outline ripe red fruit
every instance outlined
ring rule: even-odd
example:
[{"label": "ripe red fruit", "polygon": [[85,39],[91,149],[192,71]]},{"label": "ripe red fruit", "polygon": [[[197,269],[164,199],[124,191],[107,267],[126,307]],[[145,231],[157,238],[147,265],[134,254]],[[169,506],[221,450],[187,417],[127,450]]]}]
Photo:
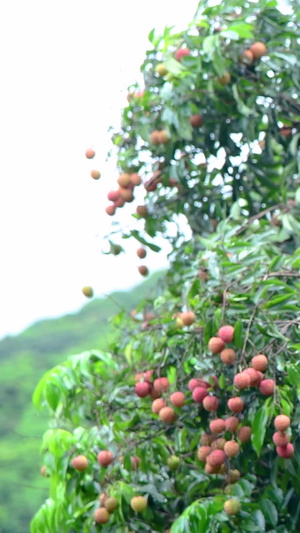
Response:
[{"label": "ripe red fruit", "polygon": [[220,356],[222,362],[228,365],[233,363],[236,359],[236,352],[232,349],[228,348],[221,351]]},{"label": "ripe red fruit", "polygon": [[259,386],[259,389],[262,394],[267,396],[271,396],[274,392],[275,388],[275,382],[271,379],[265,379],[267,380],[262,380]]},{"label": "ripe red fruit", "polygon": [[243,426],[238,430],[237,435],[238,439],[243,443],[245,443],[249,441],[251,437],[251,433],[252,433],[251,427],[247,426]]},{"label": "ripe red fruit", "polygon": [[287,445],[283,447],[279,446],[276,447],[276,451],[279,456],[283,458],[289,458],[293,456],[294,452],[294,446],[290,443],[287,444]]},{"label": "ripe red fruit", "polygon": [[181,61],[182,57],[189,55],[190,55],[190,53],[189,49],[185,48],[180,48],[182,49],[178,49],[175,54],[175,57],[177,61]]},{"label": "ripe red fruit", "polygon": [[114,206],[117,208],[121,208],[123,207],[125,203],[124,199],[120,196],[119,196],[117,200],[114,201]]},{"label": "ripe red fruit", "polygon": [[96,509],[94,513],[94,519],[96,523],[103,524],[107,523],[109,521],[110,515],[106,508],[102,507],[97,509]]},{"label": "ripe red fruit", "polygon": [[147,253],[147,252],[144,248],[140,247],[142,248],[138,248],[136,252],[138,257],[142,259],[146,257]]},{"label": "ripe red fruit", "polygon": [[167,407],[163,407],[159,412],[159,416],[162,421],[166,423],[172,423],[176,421],[177,416],[174,410],[170,407],[166,406]]},{"label": "ripe red fruit", "polygon": [[241,62],[245,64],[246,65],[250,65],[252,64],[254,60],[254,56],[251,50],[249,49],[247,49],[243,51],[240,57]]},{"label": "ripe red fruit", "polygon": [[232,457],[234,457],[239,454],[240,448],[239,444],[235,441],[233,440],[229,440],[231,441],[227,441],[224,446],[224,451],[227,456],[231,458]]},{"label": "ripe red fruit", "polygon": [[239,390],[245,389],[250,386],[250,377],[245,373],[239,373],[234,376],[234,384]]},{"label": "ripe red fruit", "polygon": [[86,156],[86,158],[91,159],[95,156],[95,152],[94,150],[90,148],[91,149],[87,149],[85,154]]},{"label": "ripe red fruit", "polygon": [[164,377],[160,377],[160,378],[155,379],[153,383],[153,387],[157,392],[161,393],[167,391],[169,388],[169,382],[168,378]]},{"label": "ripe red fruit", "polygon": [[74,457],[71,463],[74,469],[78,470],[79,471],[83,471],[87,468],[89,463],[87,458],[86,457],[82,455],[77,455],[79,456]]},{"label": "ripe red fruit", "polygon": [[207,395],[208,397],[208,393],[207,388],[201,387],[197,387],[193,389],[192,396],[194,401],[198,403],[202,403],[202,402]]},{"label": "ripe red fruit", "polygon": [[209,427],[211,431],[213,434],[217,434],[222,433],[225,429],[225,423],[223,419],[215,419],[210,422]]},{"label": "ripe red fruit", "polygon": [[136,383],[135,388],[135,392],[137,395],[138,396],[142,398],[148,396],[150,393],[151,389],[151,385],[146,381],[142,382],[140,382]]},{"label": "ripe red fruit", "polygon": [[199,387],[210,388],[211,386],[209,383],[202,379],[199,379],[193,378],[189,381],[188,386],[189,390],[192,391],[197,387]]},{"label": "ripe red fruit", "polygon": [[224,422],[226,431],[231,431],[229,432],[234,433],[237,429],[239,423],[239,419],[236,417],[228,417]]},{"label": "ripe red fruit", "polygon": [[217,410],[219,405],[219,401],[217,397],[213,396],[206,396],[203,401],[203,405],[204,409],[208,411],[208,412],[212,412]]},{"label": "ripe red fruit", "polygon": [[130,182],[130,175],[127,173],[124,173],[120,174],[117,180],[117,182],[121,188],[126,188],[129,186]]},{"label": "ripe red fruit", "polygon": [[250,51],[251,51],[253,55],[255,60],[256,60],[265,55],[267,50],[265,44],[261,42],[255,42],[254,44],[250,46]]},{"label": "ripe red fruit", "polygon": [[191,115],[189,121],[190,119],[190,124],[191,124],[193,128],[198,128],[202,126],[203,122],[203,116],[199,114],[193,114],[195,115]]},{"label": "ripe red fruit", "polygon": [[206,461],[205,468],[205,472],[208,474],[212,474],[219,473],[220,471],[220,466],[217,465],[215,466],[212,465],[207,462]]},{"label": "ripe red fruit", "polygon": [[156,414],[158,414],[163,407],[166,407],[166,402],[161,398],[157,398],[159,399],[155,399],[152,404],[152,412]]},{"label": "ripe red fruit", "polygon": [[136,209],[136,213],[141,217],[146,218],[148,214],[148,210],[146,206],[142,205],[138,205]]},{"label": "ripe red fruit", "polygon": [[137,456],[133,456],[130,458],[131,462],[131,466],[133,470],[137,470],[140,465],[141,461],[141,459]]},{"label": "ripe red fruit", "polygon": [[220,337],[225,343],[229,343],[233,342],[234,334],[234,327],[229,325],[225,325],[220,328],[218,332],[218,337]]},{"label": "ripe red fruit", "polygon": [[221,352],[225,347],[225,342],[224,344],[223,340],[218,337],[213,337],[209,340],[208,344],[208,348],[213,354],[217,354]]},{"label": "ripe red fruit", "polygon": [[199,460],[200,461],[205,462],[207,457],[210,453],[211,451],[211,447],[209,446],[201,446],[197,451],[197,456]]},{"label": "ripe red fruit", "polygon": [[134,198],[132,190],[128,188],[120,187],[119,189],[119,193],[120,197],[125,201],[123,202],[128,202],[128,203],[132,202]]},{"label": "ripe red fruit", "polygon": [[90,174],[93,179],[97,180],[99,179],[101,175],[99,171],[97,170],[92,170]]},{"label": "ripe red fruit", "polygon": [[284,447],[288,444],[290,440],[290,436],[286,433],[281,431],[278,431],[274,433],[272,439],[275,445],[280,447]]},{"label": "ripe red fruit", "polygon": [[156,145],[160,144],[160,132],[158,130],[154,130],[150,135],[150,139],[152,144]]},{"label": "ripe red fruit", "polygon": [[104,467],[108,466],[109,465],[113,462],[114,458],[113,453],[110,451],[102,450],[104,451],[100,451],[97,457],[97,459],[100,465]]},{"label": "ripe red fruit", "polygon": [[279,415],[275,418],[274,423],[274,425],[277,430],[280,431],[284,431],[290,427],[290,419],[288,416],[284,415]]},{"label": "ripe red fruit", "polygon": [[114,205],[110,205],[108,206],[107,206],[105,210],[107,214],[107,215],[112,216],[115,214],[115,207]]},{"label": "ripe red fruit", "polygon": [[211,446],[212,450],[218,449],[223,450],[224,448],[225,442],[226,444],[226,439],[221,437],[219,438],[218,438],[211,443]]},{"label": "ripe red fruit", "polygon": [[252,367],[258,371],[264,372],[266,369],[268,365],[268,360],[266,356],[262,354],[257,354],[259,355],[254,356],[251,361]]},{"label": "ripe red fruit", "polygon": [[259,386],[260,381],[258,372],[253,368],[251,366],[250,368],[246,368],[242,373],[248,375],[248,376],[250,380],[250,386],[256,386],[256,382]]},{"label": "ripe red fruit", "polygon": [[185,395],[181,392],[177,391],[177,392],[172,393],[170,397],[170,401],[173,405],[177,407],[181,407],[184,405],[185,401]]},{"label": "ripe red fruit", "polygon": [[111,190],[107,195],[108,200],[114,202],[118,200],[120,196],[118,190]]},{"label": "ripe red fruit", "polygon": [[244,401],[239,397],[233,397],[229,399],[227,403],[229,409],[232,411],[236,413],[239,413],[243,410],[244,406]]},{"label": "ripe red fruit", "polygon": [[136,173],[132,173],[131,175],[130,173],[130,184],[134,186],[136,186],[140,185],[142,181],[140,175]]},{"label": "ripe red fruit", "polygon": [[224,451],[222,450],[214,450],[208,455],[206,460],[209,465],[214,466],[219,466],[225,463],[226,459],[226,455]]},{"label": "ripe red fruit", "polygon": [[203,435],[202,433],[200,440],[200,444],[204,446],[210,446],[214,439],[214,435],[205,433]]},{"label": "ripe red fruit", "polygon": [[189,326],[194,323],[195,319],[195,315],[192,311],[188,311],[186,312],[180,313],[180,318],[185,326]]},{"label": "ripe red fruit", "polygon": [[149,270],[148,270],[147,266],[143,265],[140,265],[138,268],[139,273],[143,276],[145,277],[149,274]]}]

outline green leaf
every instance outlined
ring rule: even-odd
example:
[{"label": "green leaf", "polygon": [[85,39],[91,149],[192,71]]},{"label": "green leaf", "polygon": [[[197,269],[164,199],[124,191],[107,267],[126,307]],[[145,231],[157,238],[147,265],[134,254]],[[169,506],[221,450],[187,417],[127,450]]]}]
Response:
[{"label": "green leaf", "polygon": [[266,411],[265,406],[262,406],[257,412],[254,418],[252,425],[252,436],[251,436],[253,448],[254,448],[259,457],[263,444],[267,427],[268,415]]},{"label": "green leaf", "polygon": [[257,116],[257,114],[254,109],[249,108],[242,100],[239,95],[238,91],[237,86],[238,85],[234,84],[232,86],[232,92],[237,105],[237,107],[239,111],[242,115],[247,117],[251,115],[256,116]]},{"label": "green leaf", "polygon": [[235,323],[234,328],[234,345],[239,349],[241,349],[243,346],[243,324],[241,320],[239,320]]},{"label": "green leaf", "polygon": [[155,252],[159,252],[161,249],[160,247],[152,243],[150,243],[145,239],[141,236],[137,230],[132,230],[130,233],[130,235],[137,239],[140,243],[149,248],[153,251]]},{"label": "green leaf", "polygon": [[264,498],[260,500],[260,507],[262,511],[267,522],[268,523],[272,525],[274,527],[277,525],[278,521],[278,513],[276,508],[274,504],[271,500]]}]

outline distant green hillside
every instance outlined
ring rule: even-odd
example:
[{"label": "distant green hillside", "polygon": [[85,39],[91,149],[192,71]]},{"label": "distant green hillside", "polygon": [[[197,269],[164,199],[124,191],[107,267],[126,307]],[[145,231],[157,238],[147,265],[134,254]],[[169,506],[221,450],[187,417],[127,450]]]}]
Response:
[{"label": "distant green hillside", "polygon": [[0,533],[28,533],[30,520],[47,495],[48,482],[39,473],[41,462],[39,454],[42,434],[47,427],[47,417],[45,413],[36,413],[31,404],[32,393],[43,373],[72,354],[92,349],[106,350],[115,333],[109,323],[109,318],[123,309],[129,311],[136,307],[139,302],[150,297],[153,290],[159,284],[163,274],[159,271],[130,291],[113,293],[108,297],[92,300],[77,313],[67,315],[57,319],[45,320],[36,323],[17,336],[7,337],[0,341],[0,469],[1,473],[0,496]]}]

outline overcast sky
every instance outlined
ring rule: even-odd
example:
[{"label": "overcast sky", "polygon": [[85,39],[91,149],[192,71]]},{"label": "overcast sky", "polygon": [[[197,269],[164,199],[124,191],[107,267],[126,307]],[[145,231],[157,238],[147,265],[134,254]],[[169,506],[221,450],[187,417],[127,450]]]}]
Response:
[{"label": "overcast sky", "polygon": [[[141,281],[133,246],[126,255],[115,257],[101,255],[103,236],[109,232],[111,220],[104,212],[107,203],[106,194],[113,186],[117,176],[115,166],[104,161],[110,146],[109,126],[118,124],[122,108],[126,103],[127,86],[139,78],[139,68],[150,45],[147,39],[149,30],[175,24],[181,30],[191,20],[197,7],[197,0],[186,0],[183,5],[170,0],[153,0],[148,3],[135,0],[104,2],[100,0],[15,0],[0,3],[0,66],[1,70],[0,137],[1,150],[0,165],[0,233],[1,259],[0,336],[19,331],[37,319],[59,315],[77,309],[87,302],[80,290],[83,285],[92,285],[97,296],[119,288],[125,288]],[[152,269],[165,265],[167,260],[152,253],[147,262]],[[102,177],[99,181],[92,180],[89,173],[92,168],[100,169]],[[90,161],[85,158],[85,150],[92,146],[96,152],[95,160]]]}]

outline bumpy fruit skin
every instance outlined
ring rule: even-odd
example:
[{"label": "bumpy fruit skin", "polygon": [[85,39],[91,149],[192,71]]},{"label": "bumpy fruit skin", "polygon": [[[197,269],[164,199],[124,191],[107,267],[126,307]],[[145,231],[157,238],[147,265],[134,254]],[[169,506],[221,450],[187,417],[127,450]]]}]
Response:
[{"label": "bumpy fruit skin", "polygon": [[206,461],[205,468],[205,472],[208,474],[212,474],[219,473],[220,471],[220,466],[216,465],[215,466],[210,464],[207,462]]},{"label": "bumpy fruit skin", "polygon": [[177,61],[181,61],[182,57],[189,55],[190,55],[190,53],[189,49],[185,48],[181,48],[183,49],[178,49],[175,54],[175,57]]},{"label": "bumpy fruit skin", "polygon": [[90,174],[91,176],[94,180],[98,180],[99,179],[101,175],[99,171],[97,170],[92,170]]},{"label": "bumpy fruit skin", "polygon": [[266,55],[267,49],[266,50],[266,45],[262,42],[255,42],[254,44],[250,46],[250,49],[253,55],[255,60],[261,59],[260,58],[264,55]]},{"label": "bumpy fruit skin", "polygon": [[225,325],[220,328],[218,332],[218,337],[220,337],[223,341],[225,343],[229,343],[233,342],[234,334],[234,327],[229,325]]},{"label": "bumpy fruit skin", "polygon": [[210,446],[214,439],[214,435],[205,433],[203,435],[202,433],[200,440],[200,444],[204,446]]},{"label": "bumpy fruit skin", "polygon": [[114,202],[118,200],[120,195],[119,196],[119,191],[117,190],[111,190],[107,195],[108,200]]},{"label": "bumpy fruit skin", "polygon": [[227,403],[229,409],[232,411],[236,413],[239,413],[243,410],[244,406],[244,401],[239,397],[233,397],[229,399]]},{"label": "bumpy fruit skin", "polygon": [[164,377],[162,377],[154,380],[153,384],[153,388],[158,392],[161,393],[167,391],[169,387],[169,382],[168,378]]},{"label": "bumpy fruit skin", "polygon": [[113,497],[108,497],[110,498],[107,498],[104,505],[106,510],[110,513],[117,509],[118,505],[118,501],[117,499]]},{"label": "bumpy fruit skin", "polygon": [[217,354],[223,351],[225,347],[225,344],[223,340],[218,337],[213,337],[209,340],[208,344],[208,348],[213,354]]},{"label": "bumpy fruit skin", "polygon": [[266,356],[262,354],[257,354],[259,355],[254,356],[251,361],[252,366],[255,370],[263,372],[265,371],[268,365],[268,360]]},{"label": "bumpy fruit skin", "polygon": [[236,469],[234,469],[229,471],[229,479],[230,483],[234,483],[238,481],[239,480],[241,476],[240,472]]},{"label": "bumpy fruit skin", "polygon": [[223,419],[214,419],[216,420],[212,420],[209,425],[210,429],[213,434],[217,434],[222,433],[225,429],[225,423]]},{"label": "bumpy fruit skin", "polygon": [[215,411],[217,410],[219,405],[219,401],[217,397],[213,396],[206,396],[203,401],[203,406],[206,411],[211,412]]},{"label": "bumpy fruit skin", "polygon": [[290,440],[290,436],[286,433],[284,432],[278,431],[274,433],[272,439],[275,445],[280,447],[284,447],[288,444]]},{"label": "bumpy fruit skin", "polygon": [[133,510],[137,512],[143,512],[147,507],[147,500],[145,497],[141,496],[137,496],[132,498],[130,504]]},{"label": "bumpy fruit skin", "polygon": [[135,392],[139,397],[143,398],[149,395],[151,390],[151,385],[146,381],[142,382],[140,382],[136,383],[135,388]]},{"label": "bumpy fruit skin", "polygon": [[189,390],[192,391],[197,387],[199,387],[210,388],[211,386],[209,383],[202,379],[193,378],[189,381],[188,386]]},{"label": "bumpy fruit skin", "polygon": [[193,400],[198,403],[202,403],[204,399],[208,394],[208,392],[206,388],[202,387],[195,387],[192,393]]},{"label": "bumpy fruit skin", "polygon": [[108,522],[109,521],[110,515],[108,511],[103,507],[96,509],[94,513],[94,519],[96,523],[100,524],[104,524]]},{"label": "bumpy fruit skin", "polygon": [[154,400],[152,404],[152,412],[156,414],[159,414],[160,410],[164,407],[166,407],[166,405],[165,401],[161,398],[158,398]]},{"label": "bumpy fruit skin", "polygon": [[224,450],[225,454],[229,457],[234,457],[239,454],[240,448],[239,444],[235,441],[231,440],[232,441],[227,441],[224,446]]},{"label": "bumpy fruit skin", "polygon": [[220,359],[221,357],[222,362],[228,365],[233,363],[236,359],[236,352],[232,349],[228,348],[223,350],[222,350],[220,354]]},{"label": "bumpy fruit skin", "polygon": [[224,448],[225,442],[226,444],[226,439],[225,439],[221,437],[213,441],[211,445],[212,450],[219,449],[219,450],[223,450]]},{"label": "bumpy fruit skin", "polygon": [[179,468],[180,464],[180,458],[174,455],[172,455],[167,459],[167,463],[169,467],[172,471],[176,471]]},{"label": "bumpy fruit skin", "polygon": [[211,452],[212,450],[210,446],[201,446],[197,451],[197,456],[200,462],[205,462],[207,457]]},{"label": "bumpy fruit skin", "polygon": [[237,435],[238,439],[243,443],[245,443],[249,441],[251,437],[252,430],[251,427],[247,426],[243,426],[238,430]]},{"label": "bumpy fruit skin", "polygon": [[166,423],[172,423],[176,421],[177,416],[173,409],[172,408],[167,406],[168,407],[163,407],[159,412],[159,416],[162,421]]},{"label": "bumpy fruit skin", "polygon": [[78,470],[79,471],[83,471],[87,468],[89,463],[88,459],[84,456],[83,455],[79,455],[75,457],[74,457],[71,463],[74,469]]},{"label": "bumpy fruit skin", "polygon": [[262,380],[259,386],[259,389],[262,394],[266,396],[270,396],[274,393],[275,387],[275,382],[271,379],[265,379],[267,380]]},{"label": "bumpy fruit skin", "polygon": [[214,450],[208,455],[206,460],[209,465],[214,466],[219,466],[225,463],[226,459],[226,455],[224,451],[222,450]]},{"label": "bumpy fruit skin", "polygon": [[229,417],[224,421],[225,424],[225,428],[226,430],[232,432],[230,433],[235,433],[238,427],[239,423],[239,419],[236,417]]},{"label": "bumpy fruit skin", "polygon": [[259,374],[258,373],[254,368],[250,367],[251,368],[245,368],[247,369],[243,370],[242,374],[247,374],[250,380],[250,386],[255,386],[260,384]]},{"label": "bumpy fruit skin", "polygon": [[248,388],[250,385],[250,377],[245,373],[239,373],[234,376],[234,385],[240,390]]},{"label": "bumpy fruit skin", "polygon": [[238,499],[232,498],[234,499],[227,500],[224,504],[224,511],[228,514],[233,516],[234,515],[238,514],[241,508],[241,505]]},{"label": "bumpy fruit skin", "polygon": [[113,453],[111,451],[103,450],[104,451],[100,451],[97,457],[97,459],[100,465],[104,467],[106,467],[112,463],[114,459]]},{"label": "bumpy fruit skin", "polygon": [[88,298],[92,298],[93,296],[93,291],[92,287],[88,286],[84,286],[82,289],[82,293]]},{"label": "bumpy fruit skin", "polygon": [[185,396],[182,392],[178,391],[171,394],[170,398],[170,402],[176,407],[181,407],[184,405],[185,401]]},{"label": "bumpy fruit skin", "polygon": [[193,128],[198,128],[202,126],[203,122],[203,116],[199,114],[193,114],[195,115],[191,115],[189,121],[190,119],[190,124],[191,124]]},{"label": "bumpy fruit skin", "polygon": [[283,458],[289,458],[293,456],[294,454],[294,446],[290,443],[283,447],[278,446],[276,447],[276,451],[279,456]]},{"label": "bumpy fruit skin", "polygon": [[94,150],[90,148],[91,149],[87,149],[85,154],[86,156],[86,158],[90,159],[94,158],[95,155],[95,151]]},{"label": "bumpy fruit skin", "polygon": [[275,428],[279,431],[284,431],[290,427],[290,419],[288,416],[284,415],[278,415],[274,420],[274,424]]}]

